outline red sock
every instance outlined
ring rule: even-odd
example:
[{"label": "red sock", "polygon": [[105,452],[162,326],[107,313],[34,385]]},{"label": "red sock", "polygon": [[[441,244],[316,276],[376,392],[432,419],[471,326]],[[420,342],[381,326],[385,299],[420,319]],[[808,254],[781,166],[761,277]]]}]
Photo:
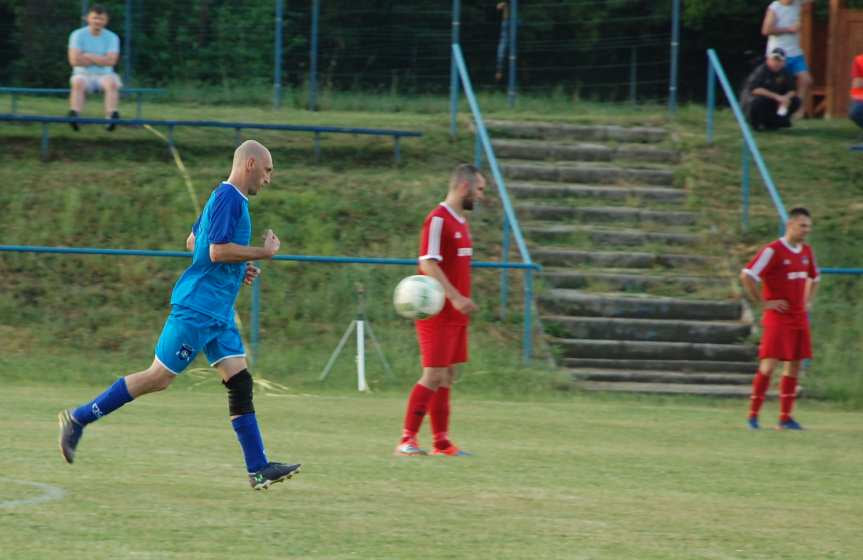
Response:
[{"label": "red sock", "polygon": [[780,391],[780,421],[785,421],[791,418],[791,412],[796,398],[797,378],[795,377],[786,375],[781,378],[779,387]]},{"label": "red sock", "polygon": [[754,418],[758,416],[761,407],[765,399],[765,396],[770,384],[770,376],[765,375],[758,371],[753,378],[751,399],[749,417]]},{"label": "red sock", "polygon": [[439,387],[430,402],[429,409],[431,423],[435,447],[439,449],[444,449],[451,445],[448,436],[448,430],[450,410],[450,387]]},{"label": "red sock", "polygon": [[402,442],[403,443],[409,439],[416,437],[428,408],[429,403],[435,394],[435,391],[417,382],[410,394],[405,415]]}]

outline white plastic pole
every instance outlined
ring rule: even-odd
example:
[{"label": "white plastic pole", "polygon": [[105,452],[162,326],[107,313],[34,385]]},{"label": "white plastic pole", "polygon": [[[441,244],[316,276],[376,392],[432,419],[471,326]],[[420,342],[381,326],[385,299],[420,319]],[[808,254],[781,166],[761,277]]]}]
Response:
[{"label": "white plastic pole", "polygon": [[356,320],[357,340],[357,363],[358,385],[358,391],[368,391],[369,389],[366,381],[365,370],[365,354],[364,331],[364,320]]}]

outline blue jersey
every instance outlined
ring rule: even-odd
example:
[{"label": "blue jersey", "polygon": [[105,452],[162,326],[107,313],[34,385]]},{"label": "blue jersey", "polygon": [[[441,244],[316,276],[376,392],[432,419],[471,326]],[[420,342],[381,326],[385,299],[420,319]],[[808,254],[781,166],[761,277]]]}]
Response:
[{"label": "blue jersey", "polygon": [[186,269],[175,285],[172,293],[171,304],[187,307],[230,324],[233,320],[233,306],[245,275],[246,263],[212,263],[209,252],[210,244],[233,243],[248,246],[251,238],[251,221],[248,209],[248,199],[232,184],[223,181],[213,192],[192,229],[196,237],[192,265]]}]

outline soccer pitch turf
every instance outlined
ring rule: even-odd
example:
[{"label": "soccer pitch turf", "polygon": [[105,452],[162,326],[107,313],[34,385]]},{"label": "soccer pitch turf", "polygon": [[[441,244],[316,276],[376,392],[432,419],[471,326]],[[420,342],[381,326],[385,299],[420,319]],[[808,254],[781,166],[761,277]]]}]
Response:
[{"label": "soccer pitch turf", "polygon": [[[454,396],[453,439],[477,455],[469,458],[427,457],[404,458],[391,456],[400,428],[405,398],[399,394],[257,395],[258,411],[271,460],[304,462],[302,474],[265,492],[253,492],[246,481],[240,450],[227,420],[224,392],[181,382],[165,393],[147,396],[87,429],[74,466],[63,463],[56,448],[56,413],[60,408],[83,401],[99,390],[91,386],[12,383],[3,387],[0,429],[4,435],[0,465],[0,557],[5,559],[98,558],[217,559],[260,558],[494,558],[674,559],[727,558],[790,559],[859,558],[863,547],[863,454],[860,415],[804,400],[799,406],[799,418],[809,429],[802,433],[744,430],[745,402],[576,396],[508,402]],[[763,422],[772,424],[776,403],[768,403]],[[430,443],[426,424],[420,442]]]}]

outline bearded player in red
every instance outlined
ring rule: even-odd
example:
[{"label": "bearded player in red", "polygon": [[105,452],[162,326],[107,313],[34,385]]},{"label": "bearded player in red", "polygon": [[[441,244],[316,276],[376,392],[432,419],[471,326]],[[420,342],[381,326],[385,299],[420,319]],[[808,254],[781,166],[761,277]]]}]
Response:
[{"label": "bearded player in red", "polygon": [[475,201],[483,198],[486,181],[475,165],[462,164],[456,167],[451,176],[447,198],[430,212],[424,221],[420,244],[419,271],[438,280],[445,289],[446,300],[442,311],[433,317],[415,322],[423,366],[422,375],[409,396],[401,440],[394,454],[405,456],[428,455],[418,446],[417,435],[426,412],[430,415],[434,444],[431,455],[462,456],[470,454],[456,447],[449,439],[450,389],[454,378],[455,364],[467,362],[467,333],[469,314],[478,308],[471,299],[471,268],[472,246],[469,227],[464,212],[473,209]]},{"label": "bearded player in red", "polygon": [[[795,208],[790,211],[784,236],[761,249],[742,271],[741,281],[751,300],[760,303],[764,310],[762,322],[763,330],[759,351],[759,369],[753,380],[748,426],[753,429],[759,429],[758,414],[769,386],[772,373],[779,361],[787,362],[779,385],[780,399],[780,415],[778,429],[800,430],[804,429],[791,416],[796,394],[801,361],[812,357],[808,311],[816,291],[819,275],[812,248],[804,242],[812,227],[810,212],[804,208]],[[760,294],[757,285],[758,281],[764,285]]]}]

